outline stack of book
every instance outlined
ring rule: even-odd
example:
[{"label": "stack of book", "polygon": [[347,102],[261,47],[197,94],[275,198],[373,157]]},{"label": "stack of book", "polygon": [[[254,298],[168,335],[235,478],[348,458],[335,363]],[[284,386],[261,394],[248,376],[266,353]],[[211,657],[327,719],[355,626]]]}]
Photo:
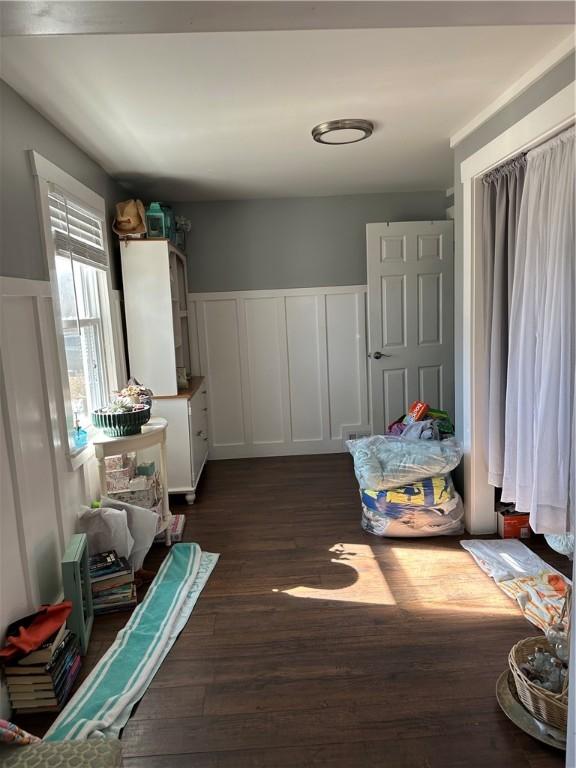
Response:
[{"label": "stack of book", "polygon": [[137,597],[133,571],[127,560],[112,550],[89,557],[89,569],[92,588],[92,597],[94,613],[99,614],[109,613],[135,608],[137,601]]},{"label": "stack of book", "polygon": [[52,637],[36,650],[29,653],[16,661],[5,666],[6,683],[12,707],[18,713],[28,713],[60,710],[68,698],[81,665],[80,651],[77,637],[67,629],[64,624]]}]

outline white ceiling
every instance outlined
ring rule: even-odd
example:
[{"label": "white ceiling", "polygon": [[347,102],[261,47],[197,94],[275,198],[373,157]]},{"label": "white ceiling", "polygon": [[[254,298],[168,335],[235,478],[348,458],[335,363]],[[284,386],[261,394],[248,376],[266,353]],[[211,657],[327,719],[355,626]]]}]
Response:
[{"label": "white ceiling", "polygon": [[[188,200],[345,194],[414,189],[441,189],[453,185],[449,137],[571,33],[566,26],[501,27],[253,32],[4,38],[2,60],[3,78],[118,179],[130,180],[144,197],[170,200]],[[376,122],[375,134],[366,142],[340,147],[318,145],[309,134],[314,124],[343,116],[367,118]]]}]

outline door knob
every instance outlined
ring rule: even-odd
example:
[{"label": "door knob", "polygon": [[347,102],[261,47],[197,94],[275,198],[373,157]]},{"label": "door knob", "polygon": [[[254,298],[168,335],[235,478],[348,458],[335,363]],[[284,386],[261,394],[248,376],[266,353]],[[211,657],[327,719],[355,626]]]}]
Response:
[{"label": "door knob", "polygon": [[383,357],[391,357],[391,355],[386,354],[379,351],[377,351],[373,353],[368,353],[368,357],[371,358],[378,360],[382,358]]}]

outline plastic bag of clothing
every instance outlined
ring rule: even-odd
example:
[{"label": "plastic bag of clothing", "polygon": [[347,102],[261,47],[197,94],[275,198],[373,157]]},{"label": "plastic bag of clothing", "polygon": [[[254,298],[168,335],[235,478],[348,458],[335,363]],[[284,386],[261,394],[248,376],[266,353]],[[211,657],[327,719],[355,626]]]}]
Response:
[{"label": "plastic bag of clothing", "polygon": [[435,476],[447,474],[458,465],[462,457],[462,448],[455,438],[440,440],[412,440],[401,437],[377,435],[357,440],[347,441],[346,445],[353,457],[355,473],[361,489],[382,491]]},{"label": "plastic bag of clothing", "polygon": [[441,535],[457,535],[464,531],[463,520],[464,511],[461,499],[455,490],[449,475],[426,478],[415,483],[383,491],[365,489],[360,491],[362,503],[362,527],[368,532],[378,536],[395,537],[423,537]]}]

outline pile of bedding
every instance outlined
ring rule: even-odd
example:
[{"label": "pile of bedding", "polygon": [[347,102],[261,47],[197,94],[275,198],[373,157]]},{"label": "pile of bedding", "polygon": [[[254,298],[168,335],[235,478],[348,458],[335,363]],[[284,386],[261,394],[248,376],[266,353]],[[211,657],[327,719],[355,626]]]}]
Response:
[{"label": "pile of bedding", "polygon": [[454,436],[439,440],[428,437],[419,439],[410,437],[411,431],[406,435],[379,435],[346,442],[354,461],[354,469],[360,488],[362,507],[362,527],[368,532],[378,536],[397,537],[418,537],[460,534],[463,530],[463,504],[454,487],[449,473],[459,464],[462,457],[461,447]]}]

